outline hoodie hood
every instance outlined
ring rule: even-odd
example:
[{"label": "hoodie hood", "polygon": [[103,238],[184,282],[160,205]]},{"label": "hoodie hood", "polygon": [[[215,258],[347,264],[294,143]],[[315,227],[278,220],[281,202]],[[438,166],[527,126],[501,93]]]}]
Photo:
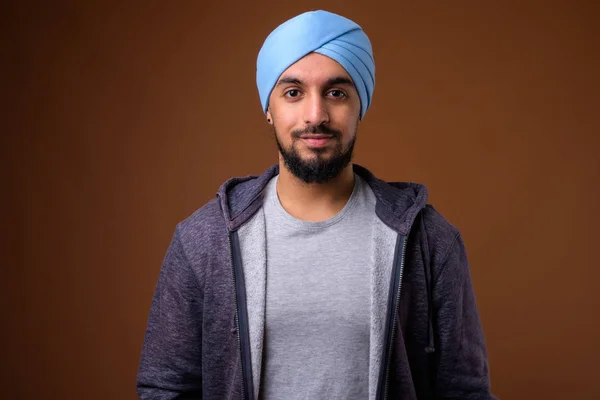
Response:
[{"label": "hoodie hood", "polygon": [[[421,184],[406,182],[386,182],[377,178],[367,169],[357,164],[353,164],[353,171],[367,182],[377,198],[376,213],[383,222],[398,233],[404,236],[408,234],[413,223],[418,214],[426,205],[428,196],[426,187]],[[270,180],[279,173],[279,165],[273,165],[260,176],[251,175],[249,176],[232,178],[225,182],[219,189],[217,195],[229,230],[233,232],[250,219],[262,205],[262,198],[263,190]]]}]

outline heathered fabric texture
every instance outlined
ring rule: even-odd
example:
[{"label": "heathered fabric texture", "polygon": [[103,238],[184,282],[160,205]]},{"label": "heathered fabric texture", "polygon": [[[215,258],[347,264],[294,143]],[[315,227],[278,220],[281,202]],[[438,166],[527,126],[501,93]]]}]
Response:
[{"label": "heathered fabric texture", "polygon": [[[262,208],[264,186],[280,171],[276,164],[261,175],[230,179],[219,189],[217,198],[209,202],[177,226],[160,272],[150,311],[137,378],[137,390],[141,399],[240,399],[242,386],[241,361],[237,335],[236,308],[228,231],[242,229]],[[354,169],[369,185],[377,198],[376,213],[381,223],[401,235],[408,235],[408,239],[397,320],[399,329],[393,340],[389,380],[389,399],[496,399],[491,393],[485,341],[475,300],[464,244],[457,229],[446,221],[432,206],[426,204],[427,192],[424,186],[411,183],[390,183],[379,180],[363,167],[354,164]]]},{"label": "heathered fabric texture", "polygon": [[299,220],[288,214],[279,201],[276,188],[278,177],[273,178],[265,190],[264,210],[266,223],[267,265],[265,347],[261,398],[265,400],[285,399],[296,400],[309,398],[335,400],[368,399],[370,311],[370,284],[373,232],[376,199],[369,187],[359,176],[355,176],[354,189],[348,201],[341,211],[331,218],[321,222],[311,222]]}]

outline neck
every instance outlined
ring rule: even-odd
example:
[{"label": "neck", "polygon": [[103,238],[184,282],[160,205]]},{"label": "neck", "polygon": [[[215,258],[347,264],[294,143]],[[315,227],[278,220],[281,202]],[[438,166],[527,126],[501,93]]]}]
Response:
[{"label": "neck", "polygon": [[326,220],[334,216],[343,209],[350,197],[354,188],[354,174],[351,162],[346,166],[338,176],[325,183],[305,183],[292,174],[285,166],[281,159],[277,184],[277,193],[282,207],[292,216],[298,219],[311,222],[316,222]]}]

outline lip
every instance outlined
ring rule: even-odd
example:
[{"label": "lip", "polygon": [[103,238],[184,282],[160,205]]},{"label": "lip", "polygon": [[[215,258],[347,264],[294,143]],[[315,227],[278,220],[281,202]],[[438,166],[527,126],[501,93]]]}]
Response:
[{"label": "lip", "polygon": [[310,147],[315,147],[315,148],[327,146],[329,142],[333,140],[333,136],[323,135],[308,135],[306,136],[302,136],[301,139]]}]

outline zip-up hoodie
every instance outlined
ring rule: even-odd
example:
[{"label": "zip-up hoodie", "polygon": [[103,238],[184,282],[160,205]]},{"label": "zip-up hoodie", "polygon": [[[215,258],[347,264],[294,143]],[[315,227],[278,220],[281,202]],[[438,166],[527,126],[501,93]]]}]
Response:
[{"label": "zip-up hoodie", "polygon": [[[142,400],[193,399],[259,399],[264,328],[266,250],[262,196],[264,187],[280,170],[276,164],[261,175],[230,179],[221,186],[216,197],[178,225],[163,262],[151,306],[137,378],[137,393]],[[477,308],[464,244],[458,230],[443,218],[427,201],[426,186],[412,183],[389,183],[378,179],[365,168],[354,164],[354,171],[366,181],[376,196],[376,223],[371,284],[371,319],[369,381],[369,400],[394,399],[497,399],[491,393],[485,340]]]}]

